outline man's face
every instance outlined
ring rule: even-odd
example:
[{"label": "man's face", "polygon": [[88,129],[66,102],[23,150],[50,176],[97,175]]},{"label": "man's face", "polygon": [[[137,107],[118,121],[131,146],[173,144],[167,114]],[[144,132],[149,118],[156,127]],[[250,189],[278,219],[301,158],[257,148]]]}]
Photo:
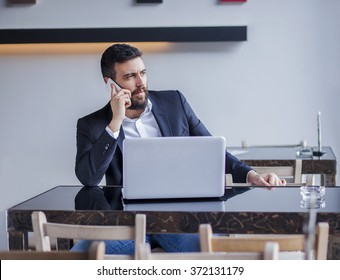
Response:
[{"label": "man's face", "polygon": [[131,106],[127,109],[133,110],[144,109],[147,104],[148,98],[147,82],[147,78],[145,66],[141,58],[139,57],[134,59],[133,59],[123,63],[116,63],[115,66],[116,77],[115,81],[123,88],[131,91]]}]

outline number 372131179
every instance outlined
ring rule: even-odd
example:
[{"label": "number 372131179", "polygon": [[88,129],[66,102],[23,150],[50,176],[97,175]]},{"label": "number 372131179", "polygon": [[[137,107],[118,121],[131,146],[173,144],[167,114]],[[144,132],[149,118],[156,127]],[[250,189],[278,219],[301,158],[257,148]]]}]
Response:
[{"label": "number 372131179", "polygon": [[196,266],[198,267],[191,267],[190,272],[191,275],[236,275],[242,275],[244,271],[244,267],[236,267],[238,266],[232,267],[200,267]]}]

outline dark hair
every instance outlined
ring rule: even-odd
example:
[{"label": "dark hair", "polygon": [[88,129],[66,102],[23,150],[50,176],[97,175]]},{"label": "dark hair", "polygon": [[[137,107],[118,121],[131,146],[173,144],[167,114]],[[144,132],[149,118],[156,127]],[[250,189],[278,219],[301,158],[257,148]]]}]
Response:
[{"label": "dark hair", "polygon": [[103,77],[108,77],[114,79],[115,79],[116,74],[114,68],[115,63],[122,63],[133,59],[142,56],[142,52],[138,49],[134,47],[127,44],[114,44],[105,50],[102,56],[101,61],[101,69]]}]

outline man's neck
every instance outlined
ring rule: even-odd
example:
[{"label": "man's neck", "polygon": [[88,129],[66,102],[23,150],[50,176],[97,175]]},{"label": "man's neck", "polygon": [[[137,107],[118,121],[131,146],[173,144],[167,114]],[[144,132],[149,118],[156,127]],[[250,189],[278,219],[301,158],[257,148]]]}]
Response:
[{"label": "man's neck", "polygon": [[126,109],[126,114],[125,112],[126,117],[128,117],[130,119],[135,119],[139,118],[144,111],[144,109],[132,110]]}]

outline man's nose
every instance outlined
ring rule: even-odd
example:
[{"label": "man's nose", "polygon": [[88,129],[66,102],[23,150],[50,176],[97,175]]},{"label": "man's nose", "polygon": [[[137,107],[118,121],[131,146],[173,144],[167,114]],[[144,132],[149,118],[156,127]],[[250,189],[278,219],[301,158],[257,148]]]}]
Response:
[{"label": "man's nose", "polygon": [[136,85],[137,87],[144,86],[144,81],[141,75],[137,75],[136,78]]}]

